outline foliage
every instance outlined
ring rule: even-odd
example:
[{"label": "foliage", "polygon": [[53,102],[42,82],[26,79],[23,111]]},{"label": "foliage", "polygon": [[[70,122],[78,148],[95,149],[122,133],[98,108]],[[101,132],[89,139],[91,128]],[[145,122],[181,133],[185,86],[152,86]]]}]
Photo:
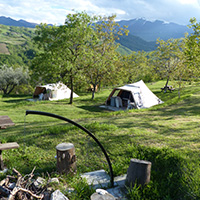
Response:
[{"label": "foliage", "polygon": [[4,94],[10,94],[16,86],[23,84],[28,83],[29,75],[29,71],[27,69],[23,69],[23,67],[19,67],[13,68],[15,67],[9,67],[4,65],[0,67],[0,90],[2,90]]},{"label": "foliage", "polygon": [[[115,68],[115,64],[118,57],[116,51],[117,47],[115,40],[123,33],[128,31],[120,27],[114,20],[115,16],[100,18],[102,17],[91,17],[82,11],[82,13],[70,14],[68,15],[64,26],[56,27],[50,27],[46,25],[42,25],[37,27],[35,40],[44,51],[35,59],[34,68],[35,74],[39,75],[46,79],[49,77],[54,80],[61,80],[69,85],[73,93],[74,84],[79,81],[81,75],[83,77],[87,80],[88,85],[92,85],[94,89],[96,86],[101,84],[102,80],[107,80],[107,77],[112,75]],[[73,96],[71,96],[70,103],[72,103]],[[94,91],[92,97],[94,99]]]},{"label": "foliage", "polygon": [[[85,56],[83,56],[83,60],[80,62],[85,66],[83,71],[85,75],[86,81],[95,88],[100,85],[107,84],[108,86],[108,82],[112,80],[117,80],[116,76],[118,71],[117,64],[118,59],[119,61],[119,54],[117,54],[116,50],[118,46],[115,41],[119,39],[119,35],[128,34],[128,30],[126,30],[126,27],[120,28],[118,23],[115,22],[115,15],[103,18],[99,17],[98,22],[94,24],[95,35],[94,35],[86,48],[85,52]],[[92,92],[92,99],[94,99],[95,89]]]},{"label": "foliage", "polygon": [[93,21],[97,18],[91,17],[84,12],[81,13],[68,14],[66,18],[65,25],[57,27],[55,26],[51,27],[46,25],[46,24],[38,26],[37,28],[35,40],[44,51],[35,60],[34,65],[35,63],[34,71],[45,79],[46,78],[47,80],[50,76],[52,80],[60,80],[65,83],[69,83],[69,87],[71,88],[71,92],[70,103],[73,103],[73,98],[74,84],[82,72],[83,65],[80,63],[80,59],[83,57],[86,47],[91,40],[94,34],[94,30],[92,26]]},{"label": "foliage", "polygon": [[[172,150],[165,148],[158,149],[156,148],[147,148],[143,146],[138,146],[132,145],[134,146],[128,146],[127,151],[127,156],[130,152],[135,157],[142,160],[148,160],[152,162],[151,183],[147,186],[142,187],[138,187],[134,186],[133,191],[130,191],[130,193],[137,192],[141,199],[163,199],[167,198],[172,199],[183,199],[188,192],[183,182],[184,178],[185,180],[184,174],[184,170],[186,170],[185,160],[178,154]],[[134,200],[134,195],[133,198]]]},{"label": "foliage", "polygon": [[148,55],[147,53],[142,51],[143,52],[132,52],[132,54],[123,57],[121,62],[123,63],[123,74],[125,74],[124,78],[124,82],[127,83],[132,83],[141,80],[141,79],[146,82],[150,82],[152,78],[152,73],[150,68],[148,65]]},{"label": "foliage", "polygon": [[188,65],[186,64],[184,54],[185,40],[183,39],[170,39],[166,41],[160,40],[158,38],[157,42],[158,44],[157,51],[155,51],[155,54],[151,54],[150,62],[153,64],[154,68],[153,68],[156,73],[160,79],[166,79],[166,82],[164,88],[165,88],[165,92],[167,91],[167,87],[169,80],[175,80],[179,87],[179,91],[178,94],[180,99],[180,91],[184,82],[184,80],[191,80],[191,74],[188,69]]},{"label": "foliage", "polygon": [[191,25],[190,23],[189,28],[191,28],[193,29],[193,33],[185,36],[185,47],[184,52],[186,59],[187,66],[189,70],[188,69],[188,73],[190,73],[192,78],[194,79],[198,78],[199,74],[199,70],[200,52],[199,48],[200,46],[200,41],[199,43],[200,35],[200,23],[197,23],[197,22],[196,18],[191,18],[190,21]]},{"label": "foliage", "polygon": [[180,62],[179,54],[180,48],[180,40],[176,39],[170,39],[166,41],[157,39],[159,40],[157,40],[158,45],[156,53],[155,62],[155,67],[154,69],[155,71],[162,79],[165,78],[167,79],[166,83],[166,87],[167,86],[171,76],[172,76],[175,69],[177,68],[178,62]]}]

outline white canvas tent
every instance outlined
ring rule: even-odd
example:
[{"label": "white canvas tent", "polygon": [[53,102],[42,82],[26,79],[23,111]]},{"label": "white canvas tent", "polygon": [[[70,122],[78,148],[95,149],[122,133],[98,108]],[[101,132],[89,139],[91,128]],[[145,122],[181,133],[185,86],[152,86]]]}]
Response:
[{"label": "white canvas tent", "polygon": [[151,91],[141,79],[140,81],[132,84],[125,85],[121,87],[115,88],[113,90],[106,101],[106,105],[112,107],[123,108],[127,109],[136,108],[138,109],[143,108],[148,108],[155,105],[162,103],[163,103],[155,94],[151,92]]},{"label": "white canvas tent", "polygon": [[[71,90],[64,84],[60,82],[57,83],[44,85],[42,86],[36,86],[33,96],[33,98],[39,98],[39,100],[57,100],[70,98]],[[77,94],[73,93],[73,97],[80,97]]]}]

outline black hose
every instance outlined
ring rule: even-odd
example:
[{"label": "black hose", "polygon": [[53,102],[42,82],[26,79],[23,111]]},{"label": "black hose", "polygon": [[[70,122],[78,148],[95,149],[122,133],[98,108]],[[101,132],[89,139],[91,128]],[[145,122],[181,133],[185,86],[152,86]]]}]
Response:
[{"label": "black hose", "polygon": [[66,121],[76,126],[84,131],[95,140],[95,142],[99,145],[105,156],[108,164],[109,166],[111,179],[110,180],[112,188],[114,186],[114,182],[112,166],[109,158],[103,146],[102,145],[94,135],[88,130],[79,124],[67,118],[61,116],[46,112],[36,111],[30,110],[26,110],[26,115],[30,114],[34,114],[47,116],[56,118],[62,120]]}]

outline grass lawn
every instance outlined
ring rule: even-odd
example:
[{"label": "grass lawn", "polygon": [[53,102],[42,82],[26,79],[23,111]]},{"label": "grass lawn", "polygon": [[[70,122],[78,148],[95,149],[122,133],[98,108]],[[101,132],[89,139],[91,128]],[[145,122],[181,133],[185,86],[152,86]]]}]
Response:
[{"label": "grass lawn", "polygon": [[[200,198],[200,194],[199,190],[200,182],[199,178],[200,172],[199,168],[200,160],[200,122],[200,86],[198,83],[191,85],[186,85],[181,92],[181,99],[178,99],[178,91],[163,93],[160,88],[165,84],[162,81],[146,85],[165,103],[148,109],[121,111],[115,112],[102,109],[98,106],[103,104],[112,89],[103,89],[99,92],[95,94],[95,99],[91,101],[91,94],[80,94],[80,97],[75,99],[73,105],[68,104],[69,100],[53,101],[43,101],[33,102],[25,101],[31,96],[15,96],[5,97],[1,96],[0,101],[0,115],[8,115],[16,125],[1,130],[0,139],[2,143],[15,141],[20,144],[20,148],[13,150],[3,151],[4,162],[10,170],[14,167],[23,174],[30,173],[34,166],[36,166],[36,172],[40,174],[48,172],[51,173],[56,173],[56,145],[63,142],[69,142],[74,144],[77,158],[77,167],[79,173],[101,169],[109,171],[105,157],[96,143],[81,130],[74,126],[63,121],[50,117],[38,115],[25,115],[26,110],[32,110],[48,112],[68,118],[82,125],[92,132],[102,144],[108,153],[110,158],[115,176],[125,174],[129,165],[131,158],[145,159],[152,162],[152,173],[150,186],[151,190],[134,190],[146,199],[178,199],[196,199]],[[130,199],[135,199],[133,193]]]}]

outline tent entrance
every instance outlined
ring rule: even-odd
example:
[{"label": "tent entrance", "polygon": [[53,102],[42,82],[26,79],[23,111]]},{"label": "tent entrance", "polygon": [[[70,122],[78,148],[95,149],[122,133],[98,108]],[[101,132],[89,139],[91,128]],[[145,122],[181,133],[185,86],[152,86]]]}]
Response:
[{"label": "tent entrance", "polygon": [[142,80],[132,84],[128,84],[121,87],[115,88],[113,90],[109,96],[106,101],[106,106],[112,107],[116,107],[120,108],[120,107],[129,109],[134,108],[138,109],[145,108],[149,108],[149,107],[163,103],[145,84]]},{"label": "tent entrance", "polygon": [[131,92],[130,91],[115,89],[111,94],[107,100],[106,103],[106,105],[119,108],[125,109],[130,108],[134,108],[135,106],[135,104],[133,96]]}]

